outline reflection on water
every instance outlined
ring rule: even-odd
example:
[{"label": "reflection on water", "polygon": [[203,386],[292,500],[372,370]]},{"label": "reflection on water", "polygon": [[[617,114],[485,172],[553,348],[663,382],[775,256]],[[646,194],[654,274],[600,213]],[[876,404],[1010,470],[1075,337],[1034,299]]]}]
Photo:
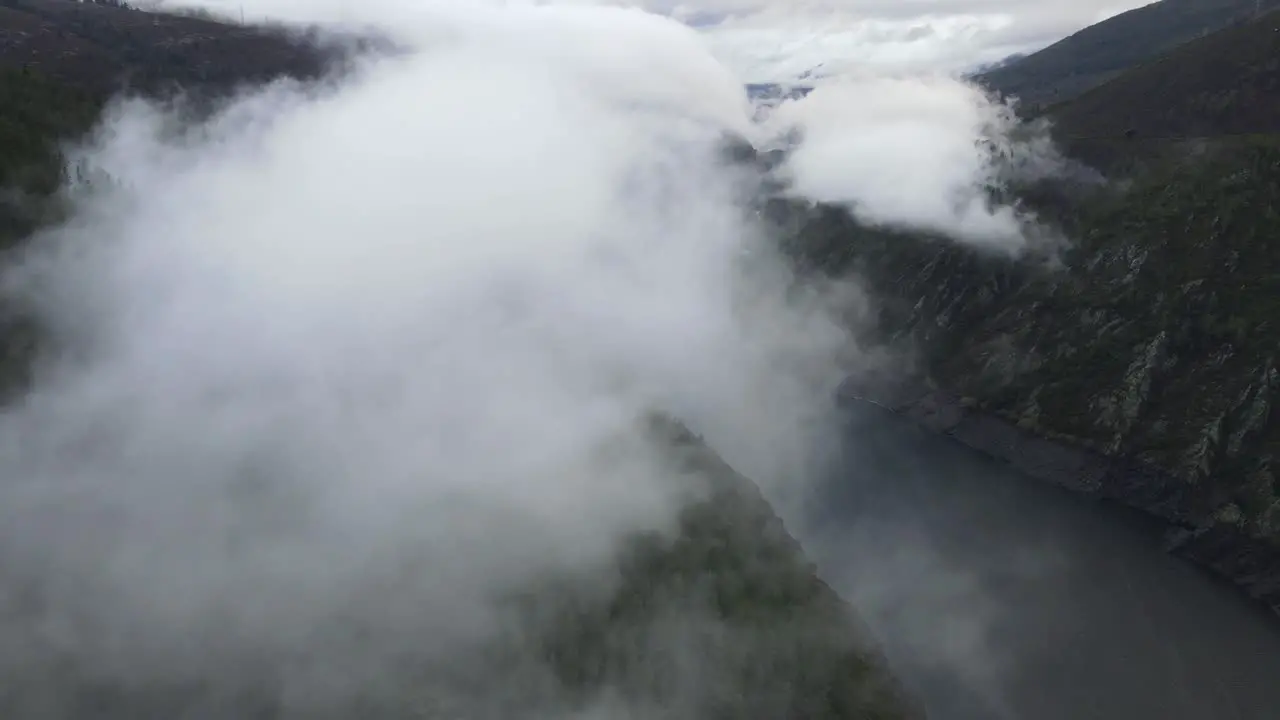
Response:
[{"label": "reflection on water", "polygon": [[861,610],[902,676],[923,697],[934,720],[1013,718],[1035,720],[1185,719],[1274,720],[1280,716],[1280,618],[1244,598],[1243,594],[1162,551],[1159,526],[1134,512],[1092,501],[1029,479],[944,437],[922,432],[905,420],[869,407],[855,410],[833,466],[829,483],[798,530],[829,581]]}]

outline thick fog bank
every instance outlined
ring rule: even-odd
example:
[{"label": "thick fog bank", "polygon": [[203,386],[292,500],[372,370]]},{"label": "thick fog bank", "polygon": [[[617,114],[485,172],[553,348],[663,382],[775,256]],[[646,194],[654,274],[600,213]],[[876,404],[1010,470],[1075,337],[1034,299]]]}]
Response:
[{"label": "thick fog bank", "polygon": [[[33,313],[47,335],[31,389],[0,416],[0,565],[31,588],[38,620],[0,663],[37,651],[72,658],[104,677],[143,682],[203,676],[264,658],[304,658],[280,671],[301,699],[363,685],[427,637],[440,658],[498,632],[492,599],[555,569],[594,568],[629,532],[671,524],[680,488],[633,424],[655,409],[682,417],[738,468],[780,499],[804,494],[839,381],[872,360],[841,319],[869,301],[855,288],[801,285],[744,210],[738,173],[717,152],[726,132],[759,140],[797,128],[806,139],[789,167],[796,193],[844,203],[874,221],[951,233],[959,240],[1017,251],[1025,242],[1018,211],[981,203],[973,193],[992,180],[990,142],[1008,131],[999,107],[955,81],[882,79],[831,86],[780,106],[766,125],[754,124],[742,83],[683,25],[634,10],[598,7],[326,2],[245,3],[254,13],[293,20],[343,21],[347,14],[392,33],[410,52],[367,60],[340,82],[308,87],[284,83],[247,92],[205,125],[175,130],[164,107],[122,100],[75,155],[94,182],[68,189],[76,204],[71,220],[42,234],[4,275],[6,299]],[[327,638],[324,628],[347,622],[361,642]]]}]

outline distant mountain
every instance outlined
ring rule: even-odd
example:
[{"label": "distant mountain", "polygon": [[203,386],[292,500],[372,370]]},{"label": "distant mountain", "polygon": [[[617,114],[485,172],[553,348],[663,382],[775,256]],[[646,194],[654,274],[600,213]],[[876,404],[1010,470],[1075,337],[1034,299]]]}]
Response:
[{"label": "distant mountain", "polygon": [[1275,12],[1194,41],[1128,72],[1051,110],[1057,124],[1077,136],[1111,136],[1127,133],[1133,136],[1198,136],[1228,134],[1280,133],[1280,12]]},{"label": "distant mountain", "polygon": [[1187,43],[1153,61],[1141,65],[1070,100],[1044,109],[1052,120],[1057,137],[1072,154],[1099,167],[1109,165],[1114,158],[1163,153],[1182,138],[1216,138],[1280,134],[1280,10]]},{"label": "distant mountain", "polygon": [[714,27],[724,22],[731,16],[726,13],[710,11],[693,11],[686,14],[676,16],[680,21],[694,28],[707,28]]},{"label": "distant mountain", "polygon": [[230,25],[194,17],[157,14],[128,9],[116,3],[57,0],[3,0],[0,4],[0,70],[21,71],[71,85],[97,97],[124,88],[151,92],[189,86],[215,87],[228,90],[243,82],[264,81],[283,74],[299,77],[316,77],[339,53],[320,52],[316,45],[281,31]]},{"label": "distant mountain", "polygon": [[1027,53],[1014,53],[998,60],[980,64],[965,74],[971,77],[991,72],[997,69],[1005,67],[1017,62],[1028,56]]},{"label": "distant mountain", "polygon": [[766,117],[773,108],[786,101],[802,98],[812,90],[813,86],[776,83],[751,83],[746,85],[746,92],[755,109],[754,115],[755,119],[760,120]]},{"label": "distant mountain", "polygon": [[1163,0],[1120,14],[1084,29],[1044,49],[1011,63],[981,72],[978,79],[985,85],[1005,95],[1017,95],[1026,104],[1035,106],[1066,101],[1117,76],[1122,72],[1152,60],[1175,47],[1280,7],[1280,0]]},{"label": "distant mountain", "polygon": [[746,85],[747,96],[754,101],[780,101],[788,99],[797,99],[805,96],[813,89],[811,86],[774,83],[750,83]]},{"label": "distant mountain", "polygon": [[108,97],[120,90],[164,96],[182,87],[191,101],[230,93],[243,84],[261,83],[279,77],[314,78],[343,60],[345,52],[275,30],[228,25],[197,18],[148,13],[105,2],[84,3],[67,0],[0,0],[0,189],[0,252],[30,231],[51,211],[47,200],[63,179],[63,161],[56,147],[59,141],[82,134],[92,126]]}]

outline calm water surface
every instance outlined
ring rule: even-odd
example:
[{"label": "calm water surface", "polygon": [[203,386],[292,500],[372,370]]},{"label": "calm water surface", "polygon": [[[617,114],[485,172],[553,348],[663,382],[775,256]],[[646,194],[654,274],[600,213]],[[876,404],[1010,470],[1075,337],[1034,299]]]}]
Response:
[{"label": "calm water surface", "polygon": [[1076,496],[1030,479],[943,436],[928,433],[901,419],[869,406],[851,411],[827,484],[806,513],[802,540],[831,584],[858,606],[900,674],[925,702],[933,720],[1185,720],[1280,720],[1280,619],[1223,583],[1160,549],[1160,527],[1133,512]]}]

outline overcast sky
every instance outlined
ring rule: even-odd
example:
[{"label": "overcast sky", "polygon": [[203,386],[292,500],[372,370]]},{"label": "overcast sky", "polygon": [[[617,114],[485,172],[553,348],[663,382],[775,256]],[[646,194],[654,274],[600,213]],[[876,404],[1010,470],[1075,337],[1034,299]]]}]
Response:
[{"label": "overcast sky", "polygon": [[1042,0],[686,0],[642,0],[647,7],[682,18],[703,28],[718,52],[754,81],[787,80],[823,62],[827,71],[873,65],[876,69],[960,71],[1017,52],[1036,50],[1086,26],[1126,10],[1146,4],[1143,0],[1074,0],[1070,3],[1055,3]]},{"label": "overcast sky", "polygon": [[[1107,17],[1146,4],[1148,0],[1072,0],[1066,3],[1049,0],[386,0],[400,6],[429,5],[438,2],[469,2],[557,4],[596,4],[636,6],[675,17],[699,28],[707,37],[715,53],[747,82],[789,81],[821,65],[824,72],[833,74],[853,71],[958,72],[1020,52],[1033,51]],[[133,0],[140,4],[198,4],[208,7],[224,7],[232,16],[247,7],[253,15],[263,0]],[[361,0],[279,0],[301,6],[312,4],[342,6],[354,11]]]}]

